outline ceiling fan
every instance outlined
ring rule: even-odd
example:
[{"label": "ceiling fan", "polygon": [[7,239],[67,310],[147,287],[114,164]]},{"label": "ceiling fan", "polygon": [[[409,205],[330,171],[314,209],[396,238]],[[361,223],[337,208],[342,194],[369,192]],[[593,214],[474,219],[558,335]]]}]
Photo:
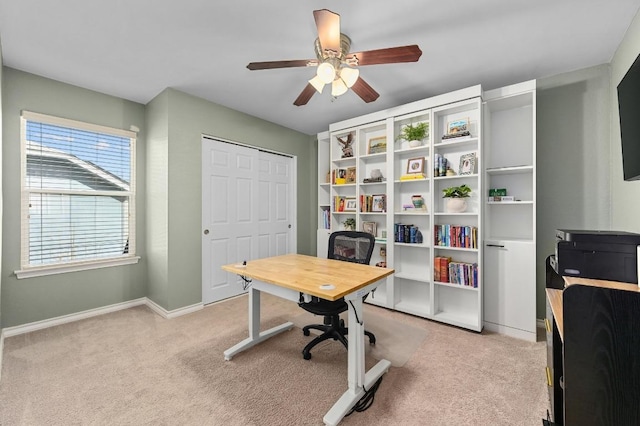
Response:
[{"label": "ceiling fan", "polygon": [[259,62],[252,62],[247,65],[248,70],[258,70],[297,67],[317,67],[316,76],[311,79],[295,101],[294,105],[301,106],[306,104],[316,91],[321,93],[325,84],[331,84],[332,96],[336,97],[342,95],[350,88],[364,101],[368,103],[376,100],[380,96],[374,89],[359,76],[359,66],[407,62],[417,62],[422,53],[418,45],[412,45],[372,50],[354,53],[349,52],[351,41],[347,35],[340,33],[340,15],[325,9],[313,11],[319,37],[315,41],[315,51],[317,59],[292,60]]}]

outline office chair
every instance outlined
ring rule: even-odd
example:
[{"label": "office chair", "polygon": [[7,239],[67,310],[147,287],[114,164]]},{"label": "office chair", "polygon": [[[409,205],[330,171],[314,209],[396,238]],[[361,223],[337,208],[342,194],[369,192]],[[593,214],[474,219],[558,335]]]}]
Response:
[{"label": "office chair", "polygon": [[[304,359],[309,360],[311,356],[310,350],[320,342],[332,338],[341,342],[347,349],[348,343],[345,337],[348,333],[348,328],[344,326],[344,320],[340,319],[340,314],[348,310],[347,302],[343,298],[333,301],[313,297],[309,303],[300,302],[298,306],[311,313],[324,316],[324,324],[315,324],[304,326],[303,331],[305,336],[310,336],[310,329],[315,329],[324,332],[305,346],[302,352]],[[344,261],[365,264],[369,265],[375,243],[375,238],[372,234],[356,231],[336,231],[330,235],[329,241],[328,258]],[[370,344],[375,344],[375,336],[369,331],[364,332],[369,338]],[[367,295],[362,298],[366,299]]]}]

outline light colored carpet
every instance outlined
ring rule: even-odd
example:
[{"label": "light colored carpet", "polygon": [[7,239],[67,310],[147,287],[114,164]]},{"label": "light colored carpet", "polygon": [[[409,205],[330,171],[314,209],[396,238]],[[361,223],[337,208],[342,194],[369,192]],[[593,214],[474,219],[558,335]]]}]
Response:
[{"label": "light colored carpet", "polygon": [[[224,361],[222,352],[247,336],[247,299],[242,297],[207,307],[201,311],[171,320],[161,318],[145,307],[138,307],[5,339],[2,379],[0,386],[0,425],[321,425],[323,416],[346,388],[346,351],[338,342],[327,342],[314,350],[312,361],[302,360],[301,350],[308,340],[297,327],[234,357],[232,361]],[[371,409],[345,418],[343,425],[539,425],[548,407],[544,373],[546,350],[543,342],[529,343],[490,333],[478,334],[368,305],[365,319],[377,317],[423,330],[424,339],[402,367],[392,367],[385,376]],[[296,304],[265,295],[262,302],[264,329],[300,315]],[[376,362],[370,353],[366,361],[368,367]]]},{"label": "light colored carpet", "polygon": [[[426,330],[392,319],[387,315],[381,315],[365,304],[365,329],[373,333],[376,337],[376,345],[368,345],[369,339],[365,336],[365,353],[378,360],[385,359],[391,362],[392,366],[402,367],[420,346],[426,337]],[[305,311],[290,320],[300,329],[309,324],[323,324],[323,316],[317,316]],[[332,340],[328,340],[315,347],[327,344],[332,345],[336,343]],[[341,315],[348,327],[347,313]],[[311,330],[311,333],[319,334],[319,331]],[[311,352],[313,357],[315,348]]]}]

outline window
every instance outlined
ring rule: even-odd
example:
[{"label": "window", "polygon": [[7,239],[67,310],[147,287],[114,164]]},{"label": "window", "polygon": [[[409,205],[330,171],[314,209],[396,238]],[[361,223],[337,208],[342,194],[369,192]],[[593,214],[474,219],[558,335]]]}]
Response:
[{"label": "window", "polygon": [[22,153],[21,271],[16,272],[17,278],[137,262],[135,254],[135,149],[136,133],[129,131],[109,128],[23,111],[21,127]]}]

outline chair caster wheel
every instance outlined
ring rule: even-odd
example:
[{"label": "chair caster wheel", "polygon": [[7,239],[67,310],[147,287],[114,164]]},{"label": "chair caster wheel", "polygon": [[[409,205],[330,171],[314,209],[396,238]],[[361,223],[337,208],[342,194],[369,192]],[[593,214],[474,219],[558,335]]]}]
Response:
[{"label": "chair caster wheel", "polygon": [[309,353],[304,353],[303,351],[303,358],[306,360],[310,360],[311,358],[311,354]]},{"label": "chair caster wheel", "polygon": [[303,334],[306,336],[310,336],[310,331],[305,329],[303,329]]}]

